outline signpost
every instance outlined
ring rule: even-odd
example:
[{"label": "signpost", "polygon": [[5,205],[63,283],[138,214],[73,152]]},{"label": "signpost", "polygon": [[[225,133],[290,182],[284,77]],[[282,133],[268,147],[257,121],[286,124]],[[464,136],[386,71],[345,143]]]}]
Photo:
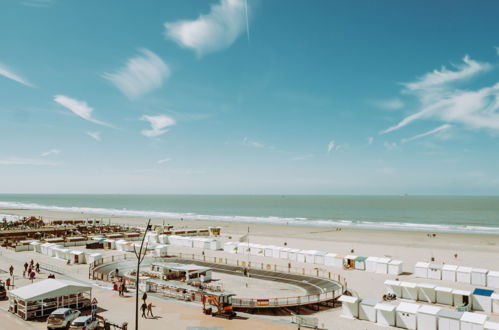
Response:
[{"label": "signpost", "polygon": [[97,308],[97,304],[98,302],[96,298],[94,297],[91,302],[92,319],[95,320],[96,320],[97,312],[96,313]]}]

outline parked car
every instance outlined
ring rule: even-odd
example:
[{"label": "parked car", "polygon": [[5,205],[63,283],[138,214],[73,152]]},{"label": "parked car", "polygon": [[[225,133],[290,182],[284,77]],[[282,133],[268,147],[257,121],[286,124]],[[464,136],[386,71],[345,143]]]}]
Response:
[{"label": "parked car", "polygon": [[70,328],[68,329],[88,330],[92,330],[96,329],[98,325],[98,321],[92,319],[92,316],[81,316],[76,319],[72,322]]},{"label": "parked car", "polygon": [[49,316],[47,320],[47,329],[68,329],[72,321],[79,317],[80,311],[74,309],[66,308],[59,308],[52,312]]}]

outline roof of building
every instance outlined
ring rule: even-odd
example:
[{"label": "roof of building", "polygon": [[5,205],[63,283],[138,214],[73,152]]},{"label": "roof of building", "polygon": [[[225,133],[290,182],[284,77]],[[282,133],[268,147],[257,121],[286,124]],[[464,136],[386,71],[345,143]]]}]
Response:
[{"label": "roof of building", "polygon": [[392,260],[389,258],[378,258],[377,262],[380,263],[388,263]]},{"label": "roof of building", "polygon": [[42,281],[16,289],[10,291],[10,295],[18,297],[19,299],[32,301],[35,300],[49,299],[61,296],[66,296],[70,294],[78,293],[92,290],[91,286],[86,285],[72,281],[51,279],[47,279]]},{"label": "roof of building", "polygon": [[444,287],[435,287],[435,291],[437,291],[451,293],[453,292],[453,289],[452,288]]},{"label": "roof of building", "polygon": [[471,295],[471,291],[456,289],[455,288],[452,292],[453,294],[465,296],[469,296]]},{"label": "roof of building", "polygon": [[433,269],[441,270],[442,269],[442,265],[433,263],[430,263],[428,266],[428,268]]},{"label": "roof of building", "polygon": [[415,288],[417,287],[416,283],[410,282],[401,282],[400,285],[402,287]]},{"label": "roof of building", "polygon": [[394,305],[383,303],[379,303],[375,305],[375,309],[391,312],[393,312],[396,308],[396,306]]},{"label": "roof of building", "polygon": [[480,268],[472,268],[472,272],[481,273],[485,274],[488,273],[489,270]]},{"label": "roof of building", "polygon": [[400,286],[401,281],[400,283],[400,281],[391,280],[387,280],[383,283],[386,285],[396,286]]},{"label": "roof of building", "polygon": [[356,258],[355,261],[366,261],[367,257],[361,256],[360,256]]},{"label": "roof of building", "polygon": [[467,322],[475,324],[482,324],[482,325],[487,321],[488,317],[487,315],[469,312],[464,312],[461,318],[461,321]]},{"label": "roof of building", "polygon": [[497,322],[487,321],[485,324],[485,328],[488,329],[499,330],[499,323]]},{"label": "roof of building", "polygon": [[366,299],[362,299],[360,303],[362,305],[370,306],[374,306],[380,302],[379,300],[371,298],[364,298]]},{"label": "roof of building", "polygon": [[207,271],[212,269],[210,268],[193,264],[184,264],[169,262],[168,263],[164,262],[156,262],[158,263],[153,263],[154,266],[157,266],[165,268],[176,271],[192,272],[197,271]]},{"label": "roof of building", "polygon": [[463,314],[463,312],[459,312],[454,310],[445,309],[441,309],[438,313],[438,316],[452,319],[460,320]]},{"label": "roof of building", "polygon": [[436,285],[429,283],[417,283],[417,287],[419,287],[429,289],[435,289],[436,287]]},{"label": "roof of building", "polygon": [[450,265],[446,264],[442,266],[442,270],[456,271],[458,267],[459,266],[454,265]]},{"label": "roof of building", "polygon": [[415,267],[422,267],[427,268],[429,265],[429,263],[425,262],[417,262],[415,265]]},{"label": "roof of building", "polygon": [[356,297],[343,295],[339,297],[338,301],[348,303],[356,303],[360,301],[360,298],[358,297]]},{"label": "roof of building", "polygon": [[473,291],[473,295],[487,296],[490,297],[494,292],[493,290],[483,289],[479,288],[477,288]]},{"label": "roof of building", "polygon": [[459,266],[458,265],[457,272],[462,272],[471,273],[472,268],[471,267]]},{"label": "roof of building", "polygon": [[403,263],[401,260],[392,260],[388,263],[391,265],[399,265]]},{"label": "roof of building", "polygon": [[437,306],[427,305],[423,305],[419,308],[418,313],[421,313],[433,315],[437,315],[442,308]]},{"label": "roof of building", "polygon": [[410,303],[406,302],[401,302],[396,308],[397,312],[413,313],[414,315],[419,310],[420,306],[419,304]]}]

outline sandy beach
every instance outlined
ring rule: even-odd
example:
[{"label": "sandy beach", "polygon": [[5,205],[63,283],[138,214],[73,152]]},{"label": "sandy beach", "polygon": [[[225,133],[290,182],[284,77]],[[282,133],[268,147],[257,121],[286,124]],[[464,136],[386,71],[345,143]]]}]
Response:
[{"label": "sandy beach", "polygon": [[[344,229],[296,226],[219,222],[209,221],[188,221],[178,219],[165,222],[176,227],[195,228],[204,228],[208,226],[222,226],[222,240],[236,240],[250,229],[250,239],[252,243],[270,244],[302,249],[322,250],[343,255],[352,254],[363,256],[383,256],[404,261],[404,274],[399,276],[378,274],[359,271],[350,271],[334,268],[333,272],[342,276],[353,294],[365,298],[373,298],[380,299],[385,292],[383,283],[387,278],[418,282],[433,282],[431,280],[415,278],[413,274],[414,264],[419,261],[430,262],[433,257],[435,262],[491,269],[497,268],[493,262],[499,252],[499,237],[495,235],[473,234],[453,234],[400,231],[387,231]],[[102,219],[107,222],[144,226],[148,219],[125,217],[108,217],[92,214],[29,210],[17,210],[1,209],[0,213],[22,216],[34,215],[42,217],[46,220],[57,219]],[[321,324],[328,328],[328,324],[341,324],[342,329],[357,329],[361,323],[363,329],[378,329],[377,325],[362,321],[345,320],[340,315],[340,308],[324,310],[316,314]],[[440,281],[433,281],[436,284],[463,289],[471,289],[473,286],[460,283]],[[270,262],[285,265],[285,262],[277,259],[267,260],[263,257],[251,256],[252,261]],[[222,251],[206,251],[207,256],[221,256],[234,258],[234,255],[228,255]],[[277,320],[290,321],[290,316],[272,316]],[[163,219],[152,219],[153,224],[163,224]],[[183,247],[172,252],[188,252]],[[192,253],[201,253],[193,249]]]}]

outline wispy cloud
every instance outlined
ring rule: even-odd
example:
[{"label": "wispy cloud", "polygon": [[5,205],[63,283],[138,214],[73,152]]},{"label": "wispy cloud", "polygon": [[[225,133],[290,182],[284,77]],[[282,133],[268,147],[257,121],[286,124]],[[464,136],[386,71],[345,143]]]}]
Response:
[{"label": "wispy cloud", "polygon": [[12,70],[5,65],[4,66],[1,62],[0,65],[0,75],[29,87],[36,87],[32,84],[26,79],[17,74]]},{"label": "wispy cloud", "polygon": [[247,137],[244,137],[242,144],[245,146],[259,148],[265,148],[267,147],[263,144],[259,142],[253,140]]},{"label": "wispy cloud", "polygon": [[499,107],[499,83],[476,90],[466,90],[453,87],[454,83],[464,81],[479,73],[489,70],[492,66],[487,63],[482,63],[472,60],[467,55],[463,60],[463,64],[459,65],[455,71],[445,69],[432,71],[413,83],[405,84],[406,88],[405,92],[411,93],[417,97],[421,104],[420,111],[408,116],[395,125],[383,130],[380,134],[385,134],[399,129],[417,120],[424,119],[432,119],[442,121],[446,123],[457,123],[471,129],[482,129],[499,130],[499,115],[497,111]]},{"label": "wispy cloud", "polygon": [[398,150],[399,148],[398,144],[395,142],[384,142],[384,144],[383,145],[386,150],[391,151]]},{"label": "wispy cloud", "polygon": [[138,49],[143,55],[135,57],[129,59],[125,67],[114,73],[104,73],[103,77],[111,82],[124,94],[129,98],[133,99],[150,92],[162,86],[164,80],[170,76],[170,70],[166,63],[158,56],[149,50],[145,49]]},{"label": "wispy cloud", "polygon": [[495,47],[495,49],[498,56],[499,54],[499,47]]},{"label": "wispy cloud", "polygon": [[371,101],[371,103],[380,108],[391,110],[398,110],[404,107],[404,103],[398,98],[394,98],[392,99]]},{"label": "wispy cloud", "polygon": [[54,4],[55,1],[53,0],[22,0],[20,3],[21,5],[33,7],[48,7]]},{"label": "wispy cloud", "polygon": [[11,157],[4,159],[0,159],[0,165],[20,165],[41,166],[54,166],[58,165],[57,163],[48,161],[41,159],[20,158],[16,157]]},{"label": "wispy cloud", "polygon": [[42,153],[41,156],[46,157],[52,155],[57,155],[61,153],[61,150],[57,149],[52,149],[48,151]]},{"label": "wispy cloud", "polygon": [[248,29],[247,22],[247,4],[245,0],[221,0],[218,4],[212,5],[209,14],[200,15],[196,20],[186,20],[170,23],[165,23],[165,35],[179,44],[180,46],[194,50],[199,56],[224,49],[229,47],[236,41],[238,37]]},{"label": "wispy cloud", "polygon": [[85,134],[86,134],[97,141],[101,142],[101,134],[102,133],[94,131],[96,132],[85,132]]},{"label": "wispy cloud", "polygon": [[172,160],[169,158],[163,158],[165,159],[161,159],[157,161],[157,164],[165,164],[170,162]]},{"label": "wispy cloud", "polygon": [[405,143],[419,139],[445,131],[451,128],[452,126],[448,124],[445,124],[426,132],[413,136],[409,138],[405,138],[401,140],[401,143]]},{"label": "wispy cloud", "polygon": [[374,137],[369,137],[367,140],[368,144],[371,145],[372,145],[374,141]]},{"label": "wispy cloud", "polygon": [[149,137],[155,137],[163,134],[169,131],[168,130],[167,127],[170,127],[176,124],[176,120],[166,115],[162,115],[152,116],[144,115],[139,119],[141,120],[149,122],[151,126],[151,130],[144,130],[141,132],[144,136]]},{"label": "wispy cloud", "polygon": [[110,127],[114,127],[107,123],[97,120],[92,117],[92,113],[94,109],[89,106],[86,102],[77,100],[63,95],[54,95],[54,101],[68,109],[78,116],[84,119],[99,125]]}]

